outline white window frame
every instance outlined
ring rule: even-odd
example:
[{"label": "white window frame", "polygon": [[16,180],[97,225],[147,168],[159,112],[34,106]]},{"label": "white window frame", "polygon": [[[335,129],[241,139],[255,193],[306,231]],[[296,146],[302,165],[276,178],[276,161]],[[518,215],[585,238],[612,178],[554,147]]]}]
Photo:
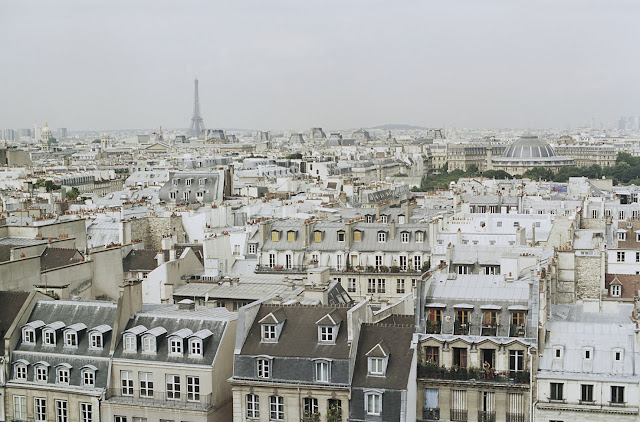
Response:
[{"label": "white window frame", "polygon": [[101,333],[90,333],[90,348],[93,349],[101,349],[104,347],[103,336]]},{"label": "white window frame", "polygon": [[619,241],[626,241],[626,232],[618,232],[618,236],[617,237]]},{"label": "white window frame", "polygon": [[140,392],[140,397],[150,397],[150,398],[154,397],[154,392],[153,373],[149,372],[141,372],[137,375],[139,376]]},{"label": "white window frame", "polygon": [[318,328],[318,342],[325,344],[333,344],[335,343],[337,331],[335,326],[320,325]]},{"label": "white window frame", "polygon": [[365,401],[365,411],[367,415],[378,416],[382,414],[382,392],[366,392],[364,397]]},{"label": "white window frame", "polygon": [[621,297],[621,287],[623,286],[616,284],[612,285],[610,285],[610,296],[613,297]]},{"label": "white window frame", "polygon": [[45,366],[47,365],[37,365],[35,366],[34,377],[34,381],[39,382],[44,382],[44,383],[48,382],[48,377],[49,367]]},{"label": "white window frame", "polygon": [[77,348],[78,346],[78,333],[72,330],[68,330],[64,332],[64,346],[66,347],[70,347]]},{"label": "white window frame", "polygon": [[81,402],[80,405],[80,422],[93,422],[93,414],[92,409],[93,411],[92,405],[91,403]]},{"label": "white window frame", "polygon": [[424,232],[422,231],[418,231],[416,232],[415,233],[415,242],[418,243],[424,243]]},{"label": "white window frame", "polygon": [[246,395],[246,400],[247,418],[252,419],[259,419],[260,415],[259,408],[259,396],[256,394],[250,394],[252,393]]},{"label": "white window frame", "polygon": [[125,335],[124,333],[123,350],[126,352],[136,352],[137,350],[137,339],[136,335],[130,333],[126,333]]},{"label": "white window frame", "polygon": [[12,401],[13,403],[13,421],[27,421],[26,396],[20,395],[13,395]]},{"label": "white window frame", "polygon": [[201,340],[197,338],[192,338],[194,339],[189,339],[189,352],[190,356],[202,356],[203,352],[203,347],[202,340]]},{"label": "white window frame", "polygon": [[263,324],[261,325],[262,335],[262,341],[265,342],[276,342],[277,340],[277,325],[275,324]]},{"label": "white window frame", "polygon": [[382,357],[368,357],[368,371],[369,375],[380,376],[384,376],[386,372],[386,359]]},{"label": "white window frame", "polygon": [[37,422],[45,422],[47,419],[46,404],[47,400],[43,397],[34,397],[34,420]]},{"label": "white window frame", "polygon": [[65,400],[55,400],[55,410],[56,422],[68,422],[68,402]]},{"label": "white window frame", "polygon": [[180,400],[181,396],[180,376],[178,375],[168,374],[170,375],[166,375],[166,395],[168,400]]},{"label": "white window frame", "polygon": [[131,371],[120,371],[121,387],[121,392],[122,396],[132,396],[134,387],[133,372]]},{"label": "white window frame", "polygon": [[16,363],[14,366],[14,379],[17,380],[27,380],[28,373],[28,369],[26,365],[22,363]]},{"label": "white window frame", "polygon": [[616,256],[616,262],[625,262],[626,260],[626,253],[623,251],[617,251]]},{"label": "white window frame", "polygon": [[56,368],[56,383],[59,384],[65,384],[65,385],[69,384],[70,372],[68,368],[64,366],[61,366]]},{"label": "white window frame", "polygon": [[267,379],[271,379],[271,360],[267,358],[257,358],[256,361],[256,373],[258,378]]},{"label": "white window frame", "polygon": [[153,354],[157,353],[156,337],[150,334],[142,336],[141,340],[142,352],[145,353],[153,353]]},{"label": "white window frame", "polygon": [[200,401],[200,379],[198,376],[188,375],[186,376],[187,390],[187,401],[196,402]]},{"label": "white window frame", "polygon": [[270,409],[269,420],[285,420],[284,397],[280,396],[269,396]]},{"label": "white window frame", "polygon": [[168,351],[170,355],[182,355],[183,353],[183,341],[181,338],[173,337],[169,339],[169,343],[168,345],[169,349]]},{"label": "white window frame", "polygon": [[54,330],[50,329],[46,329],[42,331],[43,343],[43,345],[48,346],[55,346],[56,344],[56,333]]},{"label": "white window frame", "polygon": [[36,334],[34,329],[29,327],[24,327],[26,328],[23,328],[22,336],[22,340],[23,344],[29,344],[34,345],[36,342]]},{"label": "white window frame", "polygon": [[401,232],[401,243],[409,243],[409,239],[410,237],[409,232]]},{"label": "white window frame", "polygon": [[378,233],[378,243],[382,243],[386,242],[386,232],[381,231],[379,232]]},{"label": "white window frame", "polygon": [[91,369],[87,368],[86,368],[81,371],[82,381],[82,385],[86,387],[95,387],[95,371]]},{"label": "white window frame", "polygon": [[316,360],[314,365],[315,369],[315,381],[317,382],[328,383],[330,380],[330,371],[331,367],[330,365],[330,361],[324,360]]}]

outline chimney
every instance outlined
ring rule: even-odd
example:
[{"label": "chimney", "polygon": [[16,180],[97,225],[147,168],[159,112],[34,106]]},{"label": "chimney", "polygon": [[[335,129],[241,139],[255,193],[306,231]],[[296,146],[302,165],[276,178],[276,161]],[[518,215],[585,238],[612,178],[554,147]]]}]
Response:
[{"label": "chimney", "polygon": [[311,227],[309,220],[305,220],[303,224],[302,231],[303,240],[303,244],[305,248],[309,247],[310,243]]},{"label": "chimney", "polygon": [[353,220],[348,220],[345,224],[345,246],[346,250],[350,250],[352,238],[352,229],[351,227]]},{"label": "chimney", "polygon": [[181,310],[187,310],[194,311],[195,309],[195,302],[192,300],[188,299],[184,299],[178,302],[178,309]]},{"label": "chimney", "polygon": [[159,266],[163,264],[165,262],[164,257],[164,253],[162,249],[158,249],[158,252],[156,256],[157,266]]},{"label": "chimney", "polygon": [[391,240],[395,239],[396,225],[395,219],[393,219],[391,220],[390,231],[390,238]]},{"label": "chimney", "polygon": [[174,246],[172,244],[170,251],[169,249],[169,253],[170,261],[175,261],[176,259],[176,251]]},{"label": "chimney", "polygon": [[132,282],[127,282],[119,287],[119,296],[117,304],[116,314],[110,348],[111,354],[115,349],[115,347],[130,318],[142,310],[142,305],[143,301],[142,296],[142,282],[137,280]]}]

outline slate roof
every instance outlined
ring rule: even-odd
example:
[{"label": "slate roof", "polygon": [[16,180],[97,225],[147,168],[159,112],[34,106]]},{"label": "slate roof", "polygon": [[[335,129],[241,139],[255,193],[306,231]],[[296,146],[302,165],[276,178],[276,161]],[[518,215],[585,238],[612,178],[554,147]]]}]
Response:
[{"label": "slate roof", "polygon": [[607,291],[607,295],[611,294],[609,289],[611,284],[615,279],[621,286],[621,298],[633,299],[634,297],[640,289],[640,275],[630,274],[605,274],[605,288]]},{"label": "slate roof", "polygon": [[[133,360],[174,363],[179,364],[213,365],[217,351],[225,331],[229,322],[237,318],[237,314],[229,312],[225,308],[203,307],[198,307],[194,310],[179,309],[177,305],[161,305],[136,314],[127,324],[126,330],[139,326],[143,326],[148,330],[143,330],[138,337],[138,346],[136,352],[123,351],[123,345],[122,336],[119,340],[114,354],[114,358]],[[186,337],[193,336],[201,338],[206,329],[213,333],[203,338],[203,357],[193,357],[189,355],[186,342],[183,350],[186,352],[179,356],[169,355],[168,350],[168,337],[179,332],[184,333],[191,331]],[[141,336],[150,331],[155,334],[161,333],[156,338],[157,353],[153,354],[141,352]],[[163,334],[159,328],[166,330]]]},{"label": "slate roof", "polygon": [[[312,306],[285,306],[266,304],[262,304],[250,329],[240,354],[245,355],[267,355],[277,357],[298,357],[311,358],[320,357],[338,359],[348,359],[350,347],[347,341],[347,322],[341,322],[335,344],[318,344],[318,329],[316,323],[326,315],[335,310],[343,321],[347,321],[347,313],[350,308],[346,307]],[[270,313],[282,308],[282,313],[287,317],[277,343],[261,343],[261,327],[258,322]]]},{"label": "slate roof", "polygon": [[75,249],[51,248],[46,248],[41,255],[41,271],[58,268],[85,260],[80,253]]},{"label": "slate roof", "polygon": [[[411,361],[414,351],[411,346],[414,329],[412,325],[407,325],[379,324],[363,324],[361,328],[353,380],[352,387],[374,388],[402,390],[406,390],[411,369]],[[368,362],[367,353],[381,342],[388,353],[389,359],[385,376],[368,376]]]},{"label": "slate roof", "polygon": [[[0,338],[4,338],[4,335],[13,322],[24,303],[29,295],[29,292],[0,291]],[[5,342],[0,340],[0,355],[4,355]]]},{"label": "slate roof", "polygon": [[150,272],[158,266],[156,258],[155,258],[158,252],[154,250],[142,249],[132,249],[129,253],[123,260],[123,271],[126,272],[138,271],[145,272]]}]

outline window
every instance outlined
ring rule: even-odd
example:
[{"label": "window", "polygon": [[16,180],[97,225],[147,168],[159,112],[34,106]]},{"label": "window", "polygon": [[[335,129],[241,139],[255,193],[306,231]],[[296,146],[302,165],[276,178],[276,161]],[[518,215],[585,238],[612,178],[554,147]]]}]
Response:
[{"label": "window", "polygon": [[378,293],[385,293],[386,291],[386,280],[384,279],[378,279]]},{"label": "window", "polygon": [[133,395],[133,373],[130,371],[120,371],[121,377],[122,395],[125,396],[129,395]]},{"label": "window", "polygon": [[95,373],[93,370],[89,369],[84,369],[82,372],[82,382],[83,386],[91,387],[95,386]]},{"label": "window", "polygon": [[382,394],[378,393],[366,393],[365,396],[365,412],[369,415],[380,415],[382,411]]},{"label": "window", "polygon": [[156,337],[150,334],[149,335],[143,336],[142,339],[142,351],[145,353],[156,353]]},{"label": "window", "polygon": [[623,404],[624,402],[624,387],[620,386],[611,386],[611,403],[614,404]]},{"label": "window", "polygon": [[279,240],[279,231],[275,231],[275,230],[271,232],[271,240],[274,242],[278,242]]},{"label": "window", "polygon": [[270,376],[270,361],[267,359],[258,359],[257,362],[257,374],[258,378],[269,378]]},{"label": "window", "polygon": [[276,325],[274,324],[262,324],[262,340],[266,342],[272,342],[277,340],[277,336]]},{"label": "window", "polygon": [[128,334],[124,335],[124,351],[133,352],[137,351],[137,345],[136,336],[132,334]]},{"label": "window", "polygon": [[26,420],[26,396],[21,396],[13,395],[13,419],[18,421],[22,421]]},{"label": "window", "polygon": [[502,227],[502,221],[498,221],[496,224],[497,227]]},{"label": "window", "polygon": [[622,361],[623,357],[623,353],[622,350],[614,350],[613,353],[613,357],[614,361],[618,362]]},{"label": "window", "polygon": [[126,416],[116,416],[118,415],[114,416],[114,422],[127,422],[127,420]]},{"label": "window", "polygon": [[387,223],[388,221],[388,216],[386,215],[380,215],[380,222],[383,223]]},{"label": "window", "polygon": [[342,230],[341,230],[337,232],[337,241],[340,242],[345,242],[345,232]]},{"label": "window", "polygon": [[206,178],[200,178],[199,181],[199,186],[205,186],[206,182]]},{"label": "window", "polygon": [[183,193],[183,197],[184,201],[189,201],[190,193],[190,191],[184,191]]},{"label": "window", "polygon": [[613,284],[614,285],[610,285],[610,296],[613,297],[620,297],[621,295],[621,285]]},{"label": "window", "polygon": [[424,241],[424,232],[420,231],[417,231],[415,234],[415,239],[416,243],[423,243]]},{"label": "window", "polygon": [[180,338],[171,338],[169,342],[169,347],[170,345],[169,352],[171,354],[182,354],[183,352],[183,340]]},{"label": "window", "polygon": [[191,339],[189,342],[189,354],[192,356],[202,356],[202,342],[198,339]]},{"label": "window", "polygon": [[378,241],[379,243],[383,243],[386,242],[386,232],[378,232]]},{"label": "window", "polygon": [[[509,368],[511,372],[524,371],[524,352],[520,350],[509,350]],[[515,374],[510,374],[513,375]]]},{"label": "window", "polygon": [[25,364],[19,363],[21,364],[16,364],[14,367],[14,379],[19,380],[26,380],[27,378],[27,367]]},{"label": "window", "polygon": [[618,251],[616,257],[617,255],[617,262],[625,262],[625,252],[622,252]]},{"label": "window", "polygon": [[585,384],[581,385],[581,402],[593,402],[593,385],[588,385]]},{"label": "window", "polygon": [[281,396],[270,396],[270,420],[284,420],[284,398]]},{"label": "window", "polygon": [[453,350],[453,364],[456,365],[461,368],[466,368],[467,366],[467,348],[458,348],[454,347]]},{"label": "window", "polygon": [[318,398],[306,397],[303,401],[303,413],[304,411],[303,417],[312,419],[313,418],[319,416]]},{"label": "window", "polygon": [[619,232],[618,233],[618,240],[621,241],[625,241],[626,239],[626,232],[621,231]]},{"label": "window", "polygon": [[550,399],[553,400],[562,400],[564,399],[563,394],[563,388],[564,384],[562,383],[550,383]]},{"label": "window", "polygon": [[500,271],[500,267],[498,266],[486,266],[484,271],[485,275],[498,275]]},{"label": "window", "polygon": [[347,286],[347,292],[351,293],[356,292],[356,279],[354,278],[348,278],[347,281],[348,285]]},{"label": "window", "polygon": [[200,401],[200,388],[199,377],[195,376],[186,376],[187,386],[187,401]]},{"label": "window", "polygon": [[44,398],[35,398],[34,401],[34,413],[35,421],[39,422],[43,422],[47,420],[46,413],[46,399]]},{"label": "window", "polygon": [[56,400],[55,402],[56,418],[56,422],[68,422],[68,405],[67,401],[63,400]]},{"label": "window", "polygon": [[420,271],[422,267],[422,256],[420,255],[415,255],[413,260],[414,268],[416,271]]},{"label": "window", "polygon": [[92,422],[93,420],[92,408],[92,404],[88,403],[80,403],[80,422]]},{"label": "window", "polygon": [[375,258],[375,266],[376,270],[379,270],[383,265],[383,259],[382,255],[376,255]]},{"label": "window", "polygon": [[65,334],[65,347],[77,347],[78,344],[77,339],[77,333],[73,331],[67,331]]},{"label": "window", "polygon": [[563,347],[561,346],[555,346],[553,349],[553,358],[556,359],[561,359],[563,356]]},{"label": "window", "polygon": [[173,186],[177,186],[179,183],[180,179],[179,178],[176,178],[172,179],[172,184]]},{"label": "window", "polygon": [[593,348],[584,348],[583,351],[583,359],[586,360],[591,360],[593,356]]},{"label": "window", "polygon": [[525,312],[523,311],[515,311],[511,313],[511,324],[514,325],[520,326],[525,324]]},{"label": "window", "polygon": [[44,334],[44,345],[53,346],[55,346],[56,342],[56,340],[55,331],[51,330],[47,330],[43,332]]},{"label": "window", "polygon": [[166,375],[166,387],[167,399],[172,400],[179,400],[181,396],[180,381],[180,375]]},{"label": "window", "polygon": [[36,341],[35,332],[33,329],[29,328],[25,328],[24,330],[23,328],[23,337],[22,339],[23,343],[30,344],[35,344]]},{"label": "window", "polygon": [[276,264],[276,258],[275,254],[269,254],[269,267],[274,268]]},{"label": "window", "polygon": [[408,243],[409,241],[409,233],[407,232],[402,232],[401,235],[401,243]]},{"label": "window", "polygon": [[368,281],[368,287],[367,292],[370,293],[375,293],[375,279],[371,278],[369,278]]},{"label": "window", "polygon": [[619,211],[619,215],[618,219],[621,220],[623,220],[625,218],[625,214],[624,211],[620,210],[622,211]]},{"label": "window", "polygon": [[497,311],[493,310],[485,310],[483,313],[483,325],[489,327],[493,327],[497,326],[497,322],[498,318],[497,315]]},{"label": "window", "polygon": [[457,265],[457,273],[462,275],[465,274],[469,274],[470,272],[470,265]]},{"label": "window", "polygon": [[369,374],[372,375],[384,375],[385,373],[384,362],[384,358],[378,357],[369,357],[368,360]]},{"label": "window", "polygon": [[429,346],[425,348],[425,358],[426,362],[435,363],[433,364],[439,365],[439,347],[437,347]]},{"label": "window", "polygon": [[315,373],[316,381],[319,382],[329,382],[329,362],[327,361],[316,361],[315,364]]},{"label": "window", "polygon": [[153,385],[153,374],[148,372],[139,372],[140,392],[140,397],[153,397],[154,386]]},{"label": "window", "polygon": [[57,369],[57,381],[55,381],[59,384],[68,384],[69,382],[69,368],[65,367],[60,367],[58,368]]},{"label": "window", "polygon": [[259,396],[255,394],[247,394],[246,397],[247,418],[254,418],[258,419],[260,417],[259,410]]},{"label": "window", "polygon": [[320,333],[319,338],[319,342],[322,343],[335,343],[334,327],[332,326],[320,326],[319,329]]},{"label": "window", "polygon": [[257,244],[253,244],[253,243],[248,245],[248,254],[256,254],[257,250]]},{"label": "window", "polygon": [[402,270],[407,270],[408,266],[407,264],[408,262],[408,257],[406,256],[399,256],[399,265]]},{"label": "window", "polygon": [[396,286],[396,293],[401,294],[405,293],[405,280],[403,279],[397,279]]},{"label": "window", "polygon": [[103,341],[102,334],[98,333],[91,333],[90,336],[90,347],[93,349],[99,349],[103,348]]},{"label": "window", "polygon": [[469,310],[467,309],[460,309],[456,311],[456,321],[457,321],[461,324],[468,324],[469,322]]},{"label": "window", "polygon": [[361,242],[362,238],[362,232],[358,230],[355,230],[353,234],[353,238],[354,242]]},{"label": "window", "polygon": [[342,270],[343,264],[343,256],[339,254],[337,255],[336,256],[336,269],[338,270]]},{"label": "window", "polygon": [[171,191],[170,194],[170,198],[171,200],[175,200],[177,196],[177,192],[173,191]]},{"label": "window", "polygon": [[290,243],[295,242],[296,236],[296,235],[295,231],[288,231],[287,234],[287,241]]}]

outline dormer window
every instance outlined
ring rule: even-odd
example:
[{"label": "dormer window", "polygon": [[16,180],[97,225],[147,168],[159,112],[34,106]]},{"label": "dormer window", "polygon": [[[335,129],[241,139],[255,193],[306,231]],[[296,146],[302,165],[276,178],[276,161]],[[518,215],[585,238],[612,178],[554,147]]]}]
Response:
[{"label": "dormer window", "polygon": [[369,375],[376,375],[380,376],[385,375],[385,358],[379,357],[368,357],[368,371]]},{"label": "dormer window", "polygon": [[322,241],[322,232],[320,231],[314,231],[314,243],[321,243]]},{"label": "dormer window", "polygon": [[35,344],[36,340],[36,334],[34,329],[30,327],[27,327],[23,328],[22,336],[22,340],[23,344]]},{"label": "dormer window", "polygon": [[554,345],[552,354],[553,352],[552,358],[555,359],[562,359],[563,357],[563,346],[555,346]]},{"label": "dormer window", "polygon": [[318,327],[318,343],[323,344],[335,344],[338,335],[340,323],[342,322],[342,318],[337,310],[334,309],[319,320],[315,322]]},{"label": "dormer window", "polygon": [[199,186],[205,186],[206,182],[206,178],[200,178],[199,181]]},{"label": "dormer window", "polygon": [[83,367],[81,371],[82,385],[86,387],[95,387],[95,374],[97,370],[96,366],[90,365],[85,365],[87,366]]},{"label": "dormer window", "polygon": [[136,336],[133,334],[126,334],[122,337],[124,337],[124,351],[127,352],[133,352],[137,351],[137,345]]},{"label": "dormer window", "polygon": [[14,365],[14,379],[17,380],[26,380],[27,378],[27,370],[29,363],[25,360],[18,360]]},{"label": "dormer window", "polygon": [[386,232],[382,231],[379,231],[378,234],[378,241],[379,243],[383,243],[386,242]]},{"label": "dormer window", "polygon": [[55,331],[48,329],[47,330],[43,330],[43,344],[49,346],[55,346],[56,344],[56,336]]},{"label": "dormer window", "polygon": [[622,362],[624,353],[623,349],[613,349],[613,361],[616,362]]},{"label": "dormer window", "polygon": [[409,232],[402,232],[401,235],[401,243],[408,243],[409,241]]},{"label": "dormer window", "polygon": [[320,330],[319,335],[319,342],[322,343],[335,343],[335,337],[334,328],[336,327],[330,326],[320,326],[319,329]]},{"label": "dormer window", "polygon": [[65,332],[65,347],[77,347],[78,345],[78,336],[77,332],[69,330]]},{"label": "dormer window", "polygon": [[172,184],[173,186],[177,186],[179,184],[180,180],[179,178],[176,178],[172,179]]},{"label": "dormer window", "polygon": [[586,360],[592,360],[593,358],[593,348],[591,347],[587,347],[583,348],[583,359]]},{"label": "dormer window", "polygon": [[48,382],[48,374],[50,365],[47,363],[42,361],[35,364],[34,367],[35,368],[34,379],[35,382],[40,382],[44,383]]},{"label": "dormer window", "polygon": [[274,231],[271,231],[271,238],[272,242],[279,242],[280,232],[276,230],[272,230]]},{"label": "dormer window", "polygon": [[296,238],[296,232],[294,231],[288,231],[287,234],[287,242],[291,243],[295,242]]},{"label": "dormer window", "polygon": [[103,337],[101,333],[91,333],[90,336],[90,348],[95,349],[102,349],[103,347]]},{"label": "dormer window", "polygon": [[190,339],[189,342],[189,354],[192,356],[202,356],[202,341],[199,339]]},{"label": "dormer window", "polygon": [[182,347],[183,349],[182,339],[176,338],[171,338],[169,342],[169,353],[172,354],[182,354],[183,352]]},{"label": "dormer window", "polygon": [[142,336],[142,352],[145,353],[156,353],[156,337],[153,335],[149,334]]},{"label": "dormer window", "polygon": [[415,239],[416,243],[423,243],[424,241],[424,232],[422,231],[417,231],[415,234]]},{"label": "dormer window", "polygon": [[323,360],[315,360],[315,382],[323,382],[328,383],[330,379],[330,361],[322,359]]},{"label": "dormer window", "polygon": [[187,178],[186,180],[186,184],[187,186],[191,186],[193,181],[193,178]]},{"label": "dormer window", "polygon": [[262,324],[262,341],[267,342],[274,342],[277,340],[276,329],[276,325],[274,324]]},{"label": "dormer window", "polygon": [[68,384],[69,382],[71,365],[67,364],[60,364],[56,369],[56,383],[61,384]]},{"label": "dormer window", "polygon": [[618,240],[621,241],[625,241],[626,239],[626,231],[618,231]]},{"label": "dormer window", "polygon": [[373,376],[385,376],[388,362],[389,354],[389,349],[386,345],[384,341],[381,341],[373,347],[366,353],[367,359],[368,375]]},{"label": "dormer window", "polygon": [[354,242],[361,242],[362,240],[362,232],[359,230],[355,230],[353,233],[353,238]]},{"label": "dormer window", "polygon": [[385,223],[385,225],[388,221],[388,216],[386,215],[380,215],[380,221],[381,223]]},{"label": "dormer window", "polygon": [[259,378],[267,378],[267,379],[271,377],[271,359],[267,357],[261,357],[256,360],[256,364],[257,376]]},{"label": "dormer window", "polygon": [[337,241],[340,242],[345,242],[345,231],[341,230],[340,229],[337,233]]}]

